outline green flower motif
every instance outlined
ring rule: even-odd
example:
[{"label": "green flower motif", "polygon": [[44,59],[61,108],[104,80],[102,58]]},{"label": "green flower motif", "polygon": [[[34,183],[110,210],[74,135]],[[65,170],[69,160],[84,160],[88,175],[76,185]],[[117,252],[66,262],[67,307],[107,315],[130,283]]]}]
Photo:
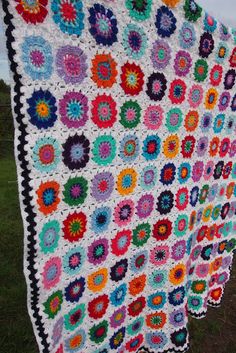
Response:
[{"label": "green flower motif", "polygon": [[140,59],[144,54],[147,47],[147,37],[143,29],[135,24],[131,23],[129,24],[128,24],[124,30],[123,35],[123,45],[126,52],[128,56],[134,59]]},{"label": "green flower motif", "polygon": [[174,232],[174,233],[177,237],[181,237],[185,235],[188,228],[188,219],[187,215],[183,214],[180,214],[175,221]]},{"label": "green flower motif", "polygon": [[202,13],[202,8],[197,4],[196,4],[194,0],[185,0],[184,9],[185,14],[185,18],[192,22],[195,22],[201,17]]},{"label": "green flower motif", "polygon": [[63,192],[64,198],[64,202],[71,206],[76,206],[82,204],[85,200],[87,196],[88,187],[88,183],[86,179],[83,177],[75,177],[73,178],[69,178],[67,182],[64,186],[64,190]]},{"label": "green flower motif", "polygon": [[167,128],[170,132],[175,132],[178,130],[182,123],[183,119],[183,115],[182,111],[178,108],[171,108],[167,114],[166,122],[165,124]]},{"label": "green flower motif", "polygon": [[226,251],[229,253],[235,249],[236,245],[236,240],[235,238],[231,238],[227,243],[226,247]]},{"label": "green flower motif", "polygon": [[97,325],[94,325],[90,328],[89,333],[91,341],[96,342],[94,343],[99,343],[103,342],[106,337],[107,337],[108,327],[108,322],[105,320],[104,320]]},{"label": "green flower motif", "polygon": [[103,136],[98,136],[94,142],[93,148],[92,151],[93,155],[92,159],[99,165],[107,165],[111,164],[114,159],[116,155],[116,142],[114,138],[110,135],[101,135]]},{"label": "green flower motif", "polygon": [[135,335],[139,333],[142,329],[144,323],[144,319],[143,317],[139,317],[133,321],[130,325],[128,325],[127,329],[127,333],[130,335]]},{"label": "green flower motif", "polygon": [[199,203],[202,204],[205,202],[209,192],[209,185],[205,184],[202,188],[200,192],[199,199]]},{"label": "green flower motif", "polygon": [[192,291],[196,294],[202,294],[206,289],[206,281],[204,280],[197,280],[192,282],[191,287]]},{"label": "green flower motif", "polygon": [[189,296],[188,301],[188,309],[193,309],[191,310],[198,311],[202,306],[202,304],[203,302],[201,297],[196,295],[197,296]]},{"label": "green flower motif", "polygon": [[220,214],[221,209],[221,205],[220,204],[216,206],[215,206],[212,212],[212,215],[211,216],[213,220],[217,220]]},{"label": "green flower motif", "polygon": [[156,289],[158,288],[162,288],[165,284],[167,280],[167,274],[166,270],[154,270],[151,274],[149,278],[148,279],[148,283],[151,287]]},{"label": "green flower motif", "polygon": [[64,321],[65,327],[66,329],[71,331],[78,327],[83,321],[85,316],[85,304],[82,304],[78,305],[73,309],[69,311],[69,313],[64,316]]},{"label": "green flower motif", "polygon": [[44,225],[39,235],[40,241],[40,246],[43,253],[45,254],[49,253],[53,253],[56,248],[57,248],[58,244],[60,227],[59,222],[55,220],[52,220]]},{"label": "green flower motif", "polygon": [[61,290],[58,290],[48,297],[47,301],[43,303],[43,304],[45,308],[44,312],[48,315],[49,318],[53,319],[61,309],[61,307],[63,300],[63,295]]},{"label": "green flower motif", "polygon": [[206,61],[207,60],[202,59],[198,59],[195,64],[194,73],[195,80],[199,82],[203,82],[207,77],[208,71],[208,65]]},{"label": "green flower motif", "polygon": [[130,129],[135,127],[140,123],[141,113],[141,108],[137,102],[138,101],[134,101],[130,100],[128,101],[127,101],[122,105],[120,113],[120,118],[121,116],[120,122],[125,128],[129,128]]},{"label": "green flower motif", "polygon": [[143,223],[139,225],[133,230],[133,237],[132,241],[135,246],[139,247],[144,245],[148,240],[150,236],[151,230],[151,228],[149,224],[147,223]]},{"label": "green flower motif", "polygon": [[150,16],[151,9],[152,5],[152,0],[126,0],[125,3],[126,6],[129,11],[129,15],[133,18],[138,21],[143,21],[149,18]]}]

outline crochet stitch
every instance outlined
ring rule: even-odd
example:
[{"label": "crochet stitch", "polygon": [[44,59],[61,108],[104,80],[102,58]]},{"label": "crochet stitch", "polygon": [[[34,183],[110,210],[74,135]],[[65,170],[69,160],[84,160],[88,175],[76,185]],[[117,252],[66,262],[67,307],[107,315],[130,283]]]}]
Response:
[{"label": "crochet stitch", "polygon": [[229,277],[236,244],[236,139],[236,31],[225,26],[208,14],[193,0],[33,0],[2,0],[3,17],[11,74],[12,107],[15,125],[15,152],[22,219],[24,224],[24,270],[28,291],[28,307],[40,353],[93,353],[124,352],[149,353],[186,352],[189,347],[187,324],[189,315],[200,319],[206,315],[208,306],[219,306]]}]

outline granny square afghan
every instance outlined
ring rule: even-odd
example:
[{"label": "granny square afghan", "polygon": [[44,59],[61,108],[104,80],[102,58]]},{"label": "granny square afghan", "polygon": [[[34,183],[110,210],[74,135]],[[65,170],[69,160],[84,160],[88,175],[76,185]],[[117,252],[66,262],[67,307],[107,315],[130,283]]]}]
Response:
[{"label": "granny square afghan", "polygon": [[24,270],[28,291],[28,307],[40,353],[126,353],[187,352],[189,345],[187,325],[189,315],[199,318],[206,316],[207,305],[216,306],[220,304],[225,285],[229,278],[236,241],[236,83],[236,31],[224,25],[209,15],[193,0],[2,0],[2,10],[11,74],[11,92],[15,129],[15,154],[21,212],[24,225]]}]

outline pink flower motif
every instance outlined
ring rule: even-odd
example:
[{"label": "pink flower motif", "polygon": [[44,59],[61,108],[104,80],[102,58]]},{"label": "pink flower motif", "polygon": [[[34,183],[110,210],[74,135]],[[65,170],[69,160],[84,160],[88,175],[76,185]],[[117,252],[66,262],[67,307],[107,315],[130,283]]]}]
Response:
[{"label": "pink flower motif", "polygon": [[199,85],[193,85],[190,90],[189,93],[188,101],[191,107],[193,108],[197,108],[201,103],[203,99],[203,88]]},{"label": "pink flower motif", "polygon": [[128,224],[131,220],[133,216],[134,212],[134,203],[133,201],[129,199],[130,200],[125,199],[127,200],[123,200],[116,205],[114,212],[114,222],[120,226],[124,226]]},{"label": "pink flower motif", "polygon": [[150,262],[154,265],[161,266],[159,265],[164,265],[167,261],[169,257],[169,247],[167,246],[157,246],[153,248],[150,253]]},{"label": "pink flower motif", "polygon": [[213,161],[209,161],[205,166],[204,174],[204,178],[205,180],[209,180],[213,174],[214,172],[214,163]]},{"label": "pink flower motif", "polygon": [[209,270],[209,264],[207,263],[201,263],[203,264],[199,264],[196,268],[196,275],[201,278],[205,278],[208,274]]},{"label": "pink flower motif", "polygon": [[143,195],[138,201],[136,208],[138,217],[142,219],[143,218],[147,218],[152,213],[154,204],[154,197],[150,194],[145,194],[147,195]]},{"label": "pink flower motif", "polygon": [[53,287],[59,282],[61,274],[61,261],[60,257],[53,257],[45,263],[42,275],[43,277],[42,281],[45,289],[49,289]]},{"label": "pink flower motif", "polygon": [[158,104],[157,106],[151,105],[146,110],[144,116],[144,123],[147,127],[147,128],[151,130],[155,130],[159,129],[162,123],[163,117],[163,110]]}]

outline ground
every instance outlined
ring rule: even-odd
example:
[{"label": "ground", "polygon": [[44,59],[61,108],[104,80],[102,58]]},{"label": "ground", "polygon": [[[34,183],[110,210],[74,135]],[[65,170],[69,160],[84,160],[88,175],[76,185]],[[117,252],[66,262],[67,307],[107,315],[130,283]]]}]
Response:
[{"label": "ground", "polygon": [[[26,307],[26,286],[23,274],[23,233],[22,222],[20,214],[17,188],[15,164],[11,153],[4,153],[6,157],[0,159],[1,170],[0,177],[0,213],[1,243],[2,251],[0,254],[1,269],[0,274],[0,308],[1,312],[0,325],[0,353],[38,353],[36,342],[33,333],[31,324]],[[188,353],[236,353],[236,261],[234,261],[233,271],[229,282],[226,287],[222,304],[220,308],[209,308],[207,317],[201,320],[191,319],[189,327],[191,347]]]}]

